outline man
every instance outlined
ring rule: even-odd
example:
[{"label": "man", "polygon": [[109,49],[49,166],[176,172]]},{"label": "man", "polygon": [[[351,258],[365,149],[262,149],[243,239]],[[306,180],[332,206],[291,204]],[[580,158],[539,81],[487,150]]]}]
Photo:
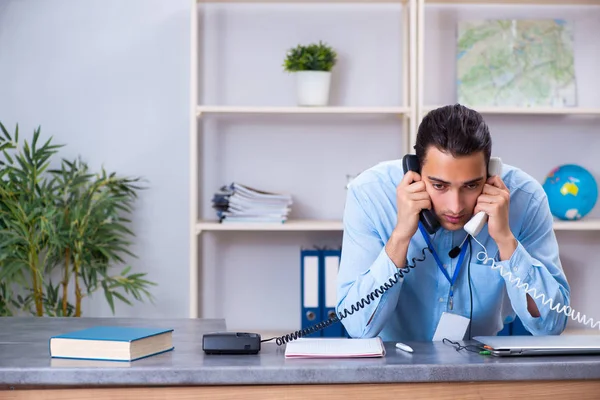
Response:
[{"label": "man", "polygon": [[[338,313],[362,303],[366,306],[341,321],[352,337],[380,337],[384,340],[432,340],[444,312],[470,318],[470,335],[496,335],[506,323],[518,316],[527,330],[533,334],[560,334],[566,326],[567,316],[554,311],[540,299],[536,300],[510,282],[518,278],[554,304],[569,305],[570,289],[559,259],[559,251],[553,228],[553,220],[544,190],[535,179],[515,167],[503,165],[501,176],[486,176],[492,143],[488,128],[479,113],[458,104],[433,110],[423,120],[419,127],[415,148],[421,167],[421,174],[411,171],[404,175],[401,160],[380,163],[359,175],[349,186],[344,216],[344,232],[341,263],[338,278]],[[478,211],[485,211],[489,217],[488,223],[475,238],[487,249],[488,257],[503,267],[504,274],[481,261],[483,249],[461,229]],[[419,212],[423,209],[433,210],[442,227],[432,236],[419,227]],[[414,267],[386,292],[364,303],[360,300],[390,281],[391,276],[407,267],[407,262]],[[455,247],[460,247],[462,255],[449,254]],[[429,240],[432,251],[426,250]]]}]

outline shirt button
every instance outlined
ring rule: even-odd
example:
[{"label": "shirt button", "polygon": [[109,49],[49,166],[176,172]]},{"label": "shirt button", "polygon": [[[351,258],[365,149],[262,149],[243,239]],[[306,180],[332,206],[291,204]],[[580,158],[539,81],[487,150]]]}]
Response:
[{"label": "shirt button", "polygon": [[512,268],[513,272],[517,272],[518,268],[516,267],[514,267]]},{"label": "shirt button", "polygon": [[442,297],[440,297],[439,300],[440,303],[444,302],[444,298]]},{"label": "shirt button", "polygon": [[445,268],[448,268],[448,264],[443,264],[444,269]]}]

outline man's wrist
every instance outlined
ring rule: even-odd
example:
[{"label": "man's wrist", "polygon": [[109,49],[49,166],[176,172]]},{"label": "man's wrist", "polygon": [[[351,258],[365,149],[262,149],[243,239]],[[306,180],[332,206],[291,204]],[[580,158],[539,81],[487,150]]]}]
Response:
[{"label": "man's wrist", "polygon": [[496,241],[498,247],[500,259],[502,261],[509,260],[518,247],[518,242],[512,233],[501,239]]},{"label": "man's wrist", "polygon": [[397,268],[401,268],[405,266],[408,247],[409,241],[410,243],[410,238],[407,238],[398,231],[394,230],[390,236],[387,243],[386,242],[385,250],[389,258],[390,258]]},{"label": "man's wrist", "polygon": [[404,233],[396,229],[395,228],[390,236],[389,242],[390,241],[391,241],[398,244],[404,245],[408,245],[412,237],[412,235],[408,236]]}]

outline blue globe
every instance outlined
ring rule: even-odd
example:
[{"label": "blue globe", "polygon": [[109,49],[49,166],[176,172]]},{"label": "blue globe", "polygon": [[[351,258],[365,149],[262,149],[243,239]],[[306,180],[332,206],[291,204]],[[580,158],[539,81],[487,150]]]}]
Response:
[{"label": "blue globe", "polygon": [[572,164],[566,164],[553,169],[547,176],[543,184],[543,188],[547,195],[552,215],[561,220],[577,220],[582,218],[594,208],[598,197],[598,188],[597,183],[592,174],[584,168],[578,165]]}]

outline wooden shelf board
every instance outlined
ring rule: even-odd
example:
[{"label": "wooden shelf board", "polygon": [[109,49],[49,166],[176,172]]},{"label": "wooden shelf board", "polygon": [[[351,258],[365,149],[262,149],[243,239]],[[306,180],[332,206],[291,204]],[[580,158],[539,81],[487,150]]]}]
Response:
[{"label": "wooden shelf board", "polygon": [[[522,107],[471,107],[482,114],[513,115],[571,115],[600,115],[600,108],[586,108],[574,107],[570,108],[534,107],[530,108]],[[437,106],[424,106],[423,111],[427,112],[439,107]]]},{"label": "wooden shelf board", "polygon": [[411,111],[409,107],[336,107],[332,106],[328,107],[274,107],[230,106],[197,106],[197,115],[208,114],[385,114],[398,115],[407,114]]},{"label": "wooden shelf board", "polygon": [[497,4],[530,5],[559,5],[563,6],[582,5],[600,5],[600,0],[423,0],[428,4],[472,4],[493,5]]},{"label": "wooden shelf board", "polygon": [[[204,231],[343,231],[343,221],[315,220],[290,220],[282,224],[274,223],[235,223],[223,224],[216,221],[201,221],[197,223],[196,228],[197,233]],[[587,231],[600,230],[600,219],[584,219],[576,221],[566,221],[554,220],[554,228],[557,231]]]},{"label": "wooden shelf board", "polygon": [[[424,0],[426,4],[470,4],[493,5],[499,4],[526,5],[559,5],[563,6],[582,5],[600,5],[600,0]],[[300,3],[324,4],[331,3],[366,4],[389,3],[407,3],[409,0],[197,0],[197,3],[279,3],[283,4]]]},{"label": "wooden shelf board", "polygon": [[373,3],[404,3],[409,0],[197,0],[197,3],[366,3],[364,4]]},{"label": "wooden shelf board", "polygon": [[585,219],[574,221],[568,221],[554,220],[554,230],[584,231],[595,230],[600,230],[600,219],[595,219],[591,218],[589,219]]},{"label": "wooden shelf board", "polygon": [[216,221],[201,221],[196,224],[196,231],[199,233],[203,231],[341,231],[343,226],[341,221],[313,220],[289,220],[282,224],[274,223],[220,223]]}]

